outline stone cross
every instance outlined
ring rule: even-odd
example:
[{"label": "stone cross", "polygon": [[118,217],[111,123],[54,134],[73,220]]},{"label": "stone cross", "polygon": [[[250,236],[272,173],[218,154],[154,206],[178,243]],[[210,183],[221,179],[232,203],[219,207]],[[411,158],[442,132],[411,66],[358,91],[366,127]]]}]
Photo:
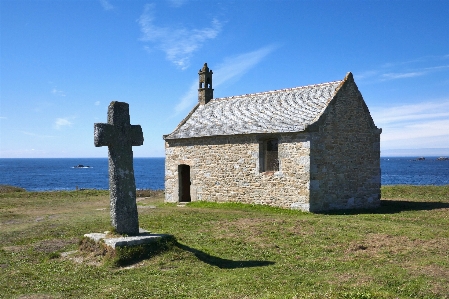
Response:
[{"label": "stone cross", "polygon": [[108,123],[94,123],[94,143],[96,147],[104,146],[108,146],[109,174],[110,204],[110,210],[112,225],[119,234],[137,235],[139,232],[138,215],[136,201],[136,190],[133,166],[133,155],[132,146],[139,146],[143,144],[143,133],[140,125],[130,125],[129,104],[124,102],[120,102],[112,101],[108,108]]}]

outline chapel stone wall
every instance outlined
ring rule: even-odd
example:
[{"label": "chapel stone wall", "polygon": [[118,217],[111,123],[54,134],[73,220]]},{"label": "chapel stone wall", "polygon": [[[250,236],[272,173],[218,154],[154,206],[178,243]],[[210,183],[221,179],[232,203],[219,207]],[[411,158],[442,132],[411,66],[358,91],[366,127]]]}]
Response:
[{"label": "chapel stone wall", "polygon": [[381,130],[375,126],[367,107],[357,87],[351,78],[340,89],[315,126],[315,132],[311,133],[311,158],[310,211],[317,211],[337,209],[370,208],[380,206],[380,134]]},{"label": "chapel stone wall", "polygon": [[[179,180],[178,165],[184,164],[190,166],[190,178],[191,182],[190,191],[192,201],[237,202],[259,204],[265,204],[279,207],[309,210],[310,160],[310,138],[308,133],[291,133],[266,136],[260,135],[242,135],[166,140],[165,190],[166,202],[179,202]],[[279,171],[271,172],[259,172],[259,156],[260,143],[269,138],[278,138]]]}]

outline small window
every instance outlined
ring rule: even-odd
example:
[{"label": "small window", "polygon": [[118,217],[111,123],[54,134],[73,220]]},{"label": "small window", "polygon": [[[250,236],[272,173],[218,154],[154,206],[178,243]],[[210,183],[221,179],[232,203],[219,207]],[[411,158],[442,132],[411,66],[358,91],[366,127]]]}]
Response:
[{"label": "small window", "polygon": [[260,145],[260,153],[259,158],[260,164],[259,166],[260,172],[272,172],[279,171],[279,167],[278,146],[278,140],[273,139],[263,141]]}]

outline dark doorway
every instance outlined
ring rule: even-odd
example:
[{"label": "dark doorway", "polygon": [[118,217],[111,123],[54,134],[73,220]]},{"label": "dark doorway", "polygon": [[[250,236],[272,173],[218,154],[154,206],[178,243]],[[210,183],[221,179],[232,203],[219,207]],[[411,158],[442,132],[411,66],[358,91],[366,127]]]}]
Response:
[{"label": "dark doorway", "polygon": [[182,165],[178,165],[179,183],[179,201],[182,202],[191,202],[190,189],[190,166],[188,165],[180,164]]}]

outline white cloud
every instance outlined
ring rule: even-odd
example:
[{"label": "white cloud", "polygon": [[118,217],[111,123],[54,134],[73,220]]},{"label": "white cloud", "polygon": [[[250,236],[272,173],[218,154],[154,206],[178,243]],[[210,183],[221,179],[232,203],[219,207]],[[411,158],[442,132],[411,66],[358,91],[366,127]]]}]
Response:
[{"label": "white cloud", "polygon": [[96,101],[94,104],[95,106],[99,106],[100,105],[100,101]]},{"label": "white cloud", "polygon": [[[401,126],[396,126],[388,127],[383,130],[382,137],[382,141],[401,141],[411,139],[419,138],[445,136],[449,136],[449,119],[445,120],[419,122],[415,124],[405,124]],[[445,144],[446,147],[449,146],[449,140]],[[426,147],[426,144],[422,144],[421,148],[422,147]]]},{"label": "white cloud", "polygon": [[385,108],[374,108],[371,113],[374,114],[376,123],[380,123],[384,125],[389,124],[395,124],[406,121],[413,121],[429,119],[430,120],[449,116],[449,100],[441,100],[443,101],[427,102],[423,102],[415,104],[397,106],[393,107]]},{"label": "white cloud", "polygon": [[421,76],[426,74],[426,72],[422,72],[415,72],[397,73],[388,73],[382,74],[382,78],[387,79],[385,80],[392,79],[398,79],[405,78],[416,77]]},{"label": "white cloud", "polygon": [[35,137],[44,138],[53,138],[56,136],[47,135],[43,135],[30,132],[24,131],[20,131],[22,134]]},{"label": "white cloud", "polygon": [[7,119],[7,117],[4,117],[0,116],[0,119]]},{"label": "white cloud", "polygon": [[[217,87],[229,80],[237,78],[243,75],[253,67],[257,65],[266,56],[278,47],[274,45],[270,45],[260,49],[225,59],[224,62],[219,65],[218,68],[213,70],[214,73],[213,86]],[[189,89],[184,95],[175,107],[175,115],[195,104],[198,98],[198,80],[195,80]]]},{"label": "white cloud", "polygon": [[253,67],[257,65],[264,58],[278,47],[275,45],[269,45],[254,51],[238,55],[233,57],[227,58],[218,67],[214,72],[214,86],[218,86],[231,79],[239,77],[243,75]]},{"label": "white cloud", "polygon": [[64,97],[66,96],[65,92],[61,91],[63,90],[58,90],[55,88],[54,87],[51,91],[51,93],[57,96],[61,96]]},{"label": "white cloud", "polygon": [[183,95],[180,101],[175,107],[175,115],[179,114],[181,112],[190,107],[194,104],[198,97],[198,80],[195,80],[192,84],[188,91]]},{"label": "white cloud", "polygon": [[404,105],[381,109],[377,108],[371,109],[373,118],[377,126],[382,128],[381,141],[382,149],[426,148],[432,147],[437,148],[449,147],[449,100],[440,100],[442,101],[423,102],[411,105]]},{"label": "white cloud", "polygon": [[111,4],[110,4],[108,0],[99,0],[104,10],[110,10],[114,9],[114,6]]},{"label": "white cloud", "polygon": [[426,70],[433,71],[448,69],[449,69],[449,65],[440,65],[442,66],[438,66],[425,68]]},{"label": "white cloud", "polygon": [[[142,34],[141,40],[144,42],[150,42],[154,43],[156,47],[166,53],[166,58],[174,64],[182,69],[186,69],[190,64],[190,60],[194,52],[196,52],[204,43],[207,40],[215,38],[221,30],[222,24],[216,19],[212,20],[210,27],[199,29],[191,29],[183,27],[179,28],[169,27],[160,27],[154,24],[154,4],[146,4],[143,13],[138,20]],[[145,49],[151,49],[146,44]]]},{"label": "white cloud", "polygon": [[61,129],[63,127],[67,126],[71,126],[73,123],[68,120],[70,119],[66,118],[57,118],[54,125],[56,129]]},{"label": "white cloud", "polygon": [[371,79],[369,80],[382,81],[402,79],[424,76],[449,69],[449,65],[441,63],[448,59],[449,55],[444,55],[442,56],[428,56],[417,58],[412,60],[392,63],[385,63],[378,69],[365,71],[355,75],[356,80]]}]

